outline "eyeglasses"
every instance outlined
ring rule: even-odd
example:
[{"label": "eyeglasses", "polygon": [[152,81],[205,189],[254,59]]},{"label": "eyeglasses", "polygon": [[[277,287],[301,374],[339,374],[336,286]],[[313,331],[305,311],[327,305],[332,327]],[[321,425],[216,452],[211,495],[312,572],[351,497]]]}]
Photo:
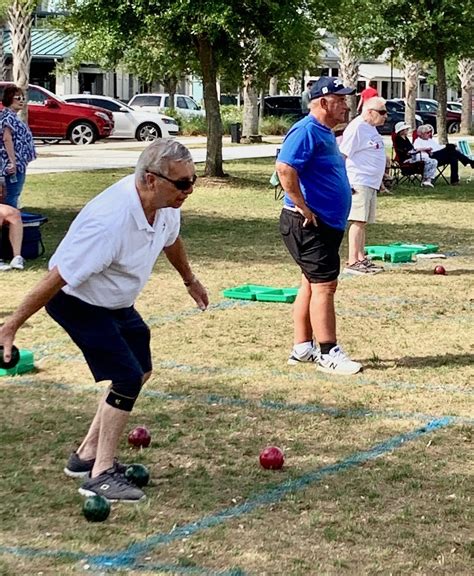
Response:
[{"label": "eyeglasses", "polygon": [[14,96],[13,99],[20,101],[24,101],[26,100],[25,96],[20,95],[18,96]]},{"label": "eyeglasses", "polygon": [[385,115],[389,112],[385,109],[380,110],[376,109],[371,109],[374,111],[375,111],[381,115]]},{"label": "eyeglasses", "polygon": [[186,191],[194,185],[197,179],[197,175],[195,173],[191,179],[183,179],[173,180],[161,174],[150,170],[146,170],[146,172],[150,173],[169,182],[175,186],[175,188],[181,191]]}]

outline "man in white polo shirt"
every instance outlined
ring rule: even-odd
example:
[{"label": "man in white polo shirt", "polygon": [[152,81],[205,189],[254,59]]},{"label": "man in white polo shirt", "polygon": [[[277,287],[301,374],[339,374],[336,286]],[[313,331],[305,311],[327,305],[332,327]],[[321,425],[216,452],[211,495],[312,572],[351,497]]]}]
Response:
[{"label": "man in white polo shirt", "polygon": [[180,207],[192,192],[196,176],[193,162],[189,150],[176,141],[158,140],[142,151],[134,175],[127,176],[107,189],[87,204],[72,223],[65,237],[50,260],[49,272],[26,297],[17,310],[8,318],[0,329],[0,342],[4,347],[4,359],[8,361],[16,332],[25,321],[43,306],[54,320],[62,326],[81,350],[96,381],[109,380],[111,384],[101,401],[87,434],[77,451],[72,453],[64,470],[68,476],[86,478],[78,492],[86,496],[99,494],[112,501],[137,502],[145,498],[143,491],[127,481],[124,475],[125,466],[116,460],[115,455],[119,440],[141,388],[151,374],[150,331],[134,307],[134,303],[150,275],[157,258],[162,250],[181,276],[190,295],[201,309],[207,309],[208,297],[205,288],[193,274],[180,235]]},{"label": "man in white polo shirt", "polygon": [[376,267],[365,255],[366,224],[375,222],[377,193],[381,186],[386,164],[386,158],[383,140],[376,127],[384,124],[387,114],[385,100],[380,97],[373,97],[364,102],[361,115],[352,120],[344,131],[339,149],[346,158],[346,168],[348,177],[352,190],[352,206],[348,219],[350,223],[348,234],[349,253],[347,265],[344,269],[345,273],[360,275],[370,275],[384,270],[380,267]]}]

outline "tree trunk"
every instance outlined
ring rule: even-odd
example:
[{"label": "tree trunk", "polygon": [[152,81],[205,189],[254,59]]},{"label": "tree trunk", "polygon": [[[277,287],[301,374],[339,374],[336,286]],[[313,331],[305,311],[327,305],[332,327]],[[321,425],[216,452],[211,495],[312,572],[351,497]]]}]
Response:
[{"label": "tree trunk", "polygon": [[[8,9],[9,25],[11,31],[13,70],[13,82],[23,91],[27,94],[29,81],[29,75],[31,60],[31,31],[33,14],[33,10],[36,5],[36,0],[13,0]],[[28,107],[26,105],[20,114],[22,119],[27,123],[28,111]]]},{"label": "tree trunk", "polygon": [[260,130],[261,124],[264,119],[264,100],[265,94],[263,89],[261,89],[260,92],[259,100],[260,104],[259,111],[259,115],[258,119],[259,123],[259,132],[260,134]]},{"label": "tree trunk", "polygon": [[197,39],[197,46],[203,81],[204,103],[206,113],[207,129],[207,148],[206,155],[205,176],[221,177],[225,176],[223,171],[222,150],[222,136],[223,132],[219,101],[217,90],[217,65],[213,48],[207,36],[199,36]]},{"label": "tree trunk", "polygon": [[248,76],[243,79],[244,95],[243,124],[242,131],[242,136],[248,138],[251,136],[258,134],[258,97],[257,90],[254,84],[254,80],[253,76]]},{"label": "tree trunk", "polygon": [[437,133],[439,144],[447,144],[448,141],[447,136],[446,115],[447,105],[447,90],[446,79],[445,58],[445,54],[442,47],[438,45],[436,52],[436,57],[437,85],[438,89],[437,98],[438,102],[437,119]]},{"label": "tree trunk", "polygon": [[273,75],[270,79],[269,84],[269,94],[270,96],[274,96],[278,95],[278,77],[274,76]]},{"label": "tree trunk", "polygon": [[462,94],[462,106],[461,127],[460,132],[467,135],[472,133],[472,114],[473,110],[472,103],[474,76],[474,59],[461,59],[458,64],[458,76],[461,82]]},{"label": "tree trunk", "polygon": [[169,95],[169,99],[168,104],[170,110],[175,110],[175,97],[177,84],[177,80],[176,76],[169,76],[164,79],[165,90]]},{"label": "tree trunk", "polygon": [[404,63],[405,87],[405,100],[406,104],[405,109],[405,122],[410,125],[413,130],[416,126],[416,121],[415,117],[416,111],[416,103],[418,84],[418,79],[421,68],[420,63],[407,60]]},{"label": "tree trunk", "polygon": [[0,81],[4,81],[6,79],[5,60],[4,45],[5,31],[5,27],[3,21],[0,25]]},{"label": "tree trunk", "polygon": [[[356,88],[359,74],[359,66],[358,59],[353,49],[352,43],[349,38],[341,37],[338,42],[338,46],[340,55],[340,62],[339,62],[342,80],[345,86]],[[357,99],[356,95],[346,97],[350,108],[349,119],[353,119],[357,114]]]}]

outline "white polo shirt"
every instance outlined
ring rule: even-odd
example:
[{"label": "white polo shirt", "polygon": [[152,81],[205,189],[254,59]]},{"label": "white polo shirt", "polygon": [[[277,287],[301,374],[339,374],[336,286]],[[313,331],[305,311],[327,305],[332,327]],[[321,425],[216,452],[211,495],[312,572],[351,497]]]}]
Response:
[{"label": "white polo shirt", "polygon": [[346,162],[346,168],[349,181],[352,187],[359,185],[366,186],[376,189],[380,188],[386,165],[386,158],[383,139],[375,127],[366,122],[361,116],[359,116],[351,121],[344,131],[340,147],[340,151],[347,157]]},{"label": "white polo shirt", "polygon": [[67,233],[49,262],[49,270],[57,265],[60,275],[68,284],[62,288],[65,293],[76,297],[88,303],[110,309],[126,308],[132,305],[149,278],[155,263],[163,248],[172,245],[178,237],[180,226],[180,209],[164,208],[157,211],[154,223],[150,225],[145,216],[135,185],[135,176],[131,175],[122,179],[97,196],[84,207],[72,223]]}]

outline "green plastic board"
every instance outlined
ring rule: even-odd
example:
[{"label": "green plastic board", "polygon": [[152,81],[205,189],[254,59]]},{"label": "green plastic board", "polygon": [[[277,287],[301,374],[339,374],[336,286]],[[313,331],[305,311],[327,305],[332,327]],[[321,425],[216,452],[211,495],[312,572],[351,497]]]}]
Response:
[{"label": "green plastic board", "polygon": [[413,250],[415,254],[421,253],[425,254],[438,252],[439,246],[435,244],[420,244],[398,243],[393,243],[388,246],[398,247],[401,248],[405,248]]},{"label": "green plastic board", "polygon": [[223,295],[228,298],[240,299],[249,300],[256,300],[256,294],[262,292],[267,291],[272,289],[271,287],[260,285],[247,284],[245,285],[239,286],[232,288],[227,289],[223,291]]},{"label": "green plastic board", "polygon": [[286,288],[282,289],[277,289],[260,292],[256,294],[256,301],[274,302],[293,303],[298,293],[298,288]]},{"label": "green plastic board", "polygon": [[408,262],[412,261],[412,257],[415,252],[415,250],[393,246],[382,245],[380,246],[366,246],[365,251],[372,259],[377,260],[389,261],[393,263],[402,262]]},{"label": "green plastic board", "polygon": [[439,248],[439,246],[435,244],[420,244],[398,243],[392,243],[385,245],[380,245],[366,246],[365,249],[366,253],[372,257],[372,259],[378,259],[394,263],[401,262],[408,262],[412,261],[414,255],[421,253],[427,254],[437,252]]},{"label": "green plastic board", "polygon": [[270,286],[248,284],[227,289],[223,291],[224,297],[238,299],[258,301],[277,302],[292,303],[295,299],[298,292],[298,288],[279,288]]},{"label": "green plastic board", "polygon": [[18,363],[15,367],[7,369],[0,368],[0,376],[10,376],[17,375],[32,371],[34,370],[34,357],[32,352],[24,349],[19,350],[20,355],[20,359]]}]

